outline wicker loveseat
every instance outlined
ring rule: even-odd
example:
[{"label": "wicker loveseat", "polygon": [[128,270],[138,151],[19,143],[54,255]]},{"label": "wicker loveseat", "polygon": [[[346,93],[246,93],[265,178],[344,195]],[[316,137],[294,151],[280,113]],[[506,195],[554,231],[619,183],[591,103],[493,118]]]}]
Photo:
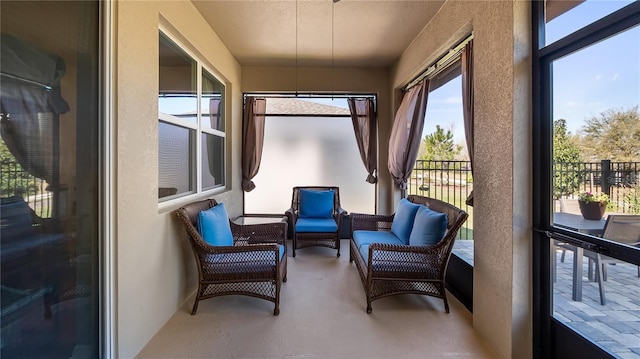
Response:
[{"label": "wicker loveseat", "polygon": [[233,238],[233,245],[212,245],[206,242],[198,231],[198,216],[201,211],[205,211],[219,205],[213,198],[192,203],[176,210],[177,216],[185,226],[189,242],[192,248],[197,266],[199,278],[199,284],[191,315],[196,313],[199,301],[217,296],[228,295],[247,295],[267,300],[275,303],[274,315],[278,315],[281,283],[287,280],[286,232],[287,226],[286,222],[243,225],[236,224],[228,220]]},{"label": "wicker loveseat", "polygon": [[[430,245],[411,245],[394,234],[392,227],[394,223],[394,216],[398,216],[399,211],[392,215],[374,215],[351,213],[350,262],[355,262],[365,291],[367,303],[366,313],[372,313],[371,302],[380,298],[392,295],[413,293],[432,296],[443,299],[445,311],[449,312],[445,288],[445,275],[451,252],[457,232],[468,216],[466,212],[454,206],[436,199],[420,196],[411,195],[406,199],[411,203],[428,207],[420,211],[437,215],[440,221],[442,237],[436,240]],[[424,221],[418,220],[414,211],[414,218],[408,218],[402,229],[407,236],[414,232],[431,231],[427,228],[418,228]]]}]

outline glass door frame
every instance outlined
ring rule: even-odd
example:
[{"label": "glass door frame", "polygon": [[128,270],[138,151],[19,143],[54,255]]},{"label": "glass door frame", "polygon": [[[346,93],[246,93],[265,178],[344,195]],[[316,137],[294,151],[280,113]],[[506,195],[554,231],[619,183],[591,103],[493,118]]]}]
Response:
[{"label": "glass door frame", "polygon": [[640,1],[631,4],[545,47],[545,1],[532,1],[532,39],[533,95],[532,118],[533,144],[533,173],[538,175],[532,182],[533,198],[533,334],[534,358],[558,358],[569,357],[592,358],[611,357],[605,350],[554,318],[553,313],[553,290],[551,278],[551,254],[553,249],[549,235],[560,236],[566,240],[594,251],[616,257],[630,263],[640,265],[640,259],[636,251],[614,243],[557,227],[552,224],[552,135],[552,123],[549,119],[553,118],[552,90],[553,82],[552,62],[640,24]]}]

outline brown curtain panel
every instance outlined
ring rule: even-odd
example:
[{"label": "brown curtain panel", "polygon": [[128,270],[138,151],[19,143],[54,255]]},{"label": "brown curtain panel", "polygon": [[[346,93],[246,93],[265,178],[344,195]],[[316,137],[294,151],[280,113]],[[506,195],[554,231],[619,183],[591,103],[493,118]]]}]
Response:
[{"label": "brown curtain panel", "polygon": [[372,99],[368,98],[349,98],[348,103],[350,111],[356,139],[362,161],[368,173],[366,181],[372,184],[377,183],[377,160],[378,156],[377,147],[377,117],[375,111],[375,107]]},{"label": "brown curtain panel", "polygon": [[389,151],[388,168],[392,176],[394,183],[403,191],[402,196],[405,196],[407,185],[407,181],[415,164],[420,145],[427,103],[429,84],[428,80],[424,79],[405,93],[400,106],[395,117],[389,142]]},{"label": "brown curtain panel", "polygon": [[247,97],[245,104],[243,127],[242,175],[242,187],[244,191],[249,192],[256,188],[252,180],[258,172],[260,165],[263,147],[264,137],[266,102],[264,98]]},{"label": "brown curtain panel", "polygon": [[[471,167],[471,172],[473,177],[474,159],[474,100],[473,77],[473,41],[471,41],[465,45],[461,55],[462,89],[463,113],[464,120],[465,136]],[[473,189],[465,201],[468,205],[473,206]]]}]

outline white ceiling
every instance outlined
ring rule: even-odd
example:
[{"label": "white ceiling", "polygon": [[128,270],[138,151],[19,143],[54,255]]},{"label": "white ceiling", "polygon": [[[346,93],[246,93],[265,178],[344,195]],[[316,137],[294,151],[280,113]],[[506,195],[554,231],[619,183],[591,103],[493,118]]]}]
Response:
[{"label": "white ceiling", "polygon": [[337,67],[352,66],[390,66],[428,23],[445,1],[435,0],[342,0],[336,3],[331,0],[192,0],[195,6],[240,64],[244,66],[333,66]]}]

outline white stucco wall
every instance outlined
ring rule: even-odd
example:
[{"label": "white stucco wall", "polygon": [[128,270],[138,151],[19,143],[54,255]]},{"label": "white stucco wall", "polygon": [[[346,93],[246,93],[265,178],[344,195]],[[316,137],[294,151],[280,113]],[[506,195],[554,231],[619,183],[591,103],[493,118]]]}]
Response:
[{"label": "white stucco wall", "polygon": [[527,358],[532,356],[531,224],[531,135],[530,116],[531,110],[530,3],[522,1],[448,1],[423,31],[404,52],[392,71],[393,108],[397,108],[400,88],[446,51],[473,31],[474,37],[475,76],[474,83],[475,128],[474,199],[474,271],[473,322],[476,329],[502,358]]},{"label": "white stucco wall", "polygon": [[172,34],[177,35],[212,66],[226,80],[228,99],[228,114],[231,122],[227,129],[228,150],[230,154],[227,180],[229,191],[213,196],[224,203],[233,217],[242,213],[242,193],[240,189],[240,146],[242,107],[240,88],[241,73],[239,65],[189,1],[119,1],[115,8],[115,32],[116,36],[114,84],[116,94],[114,123],[115,133],[115,229],[114,233],[116,278],[115,289],[116,311],[115,318],[117,355],[121,358],[133,358],[149,340],[189,297],[196,288],[196,274],[191,251],[184,239],[184,232],[176,221],[172,212],[178,205],[159,210],[157,197],[158,177],[157,111],[158,77],[158,31],[161,22],[172,29]]}]

